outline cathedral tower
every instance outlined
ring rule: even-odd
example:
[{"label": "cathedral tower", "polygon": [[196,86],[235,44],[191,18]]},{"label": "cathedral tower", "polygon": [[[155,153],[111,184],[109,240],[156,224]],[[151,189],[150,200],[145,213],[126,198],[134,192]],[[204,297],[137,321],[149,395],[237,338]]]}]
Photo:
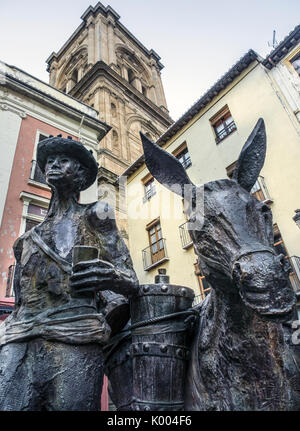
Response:
[{"label": "cathedral tower", "polygon": [[58,53],[52,53],[47,61],[51,85],[84,102],[99,111],[99,119],[113,128],[101,142],[99,177],[100,182],[108,182],[112,183],[143,153],[139,134],[140,130],[154,141],[172,124],[172,120],[169,116],[160,73],[163,66],[157,53],[144,47],[120,22],[120,17],[110,6],[106,7],[99,2],[95,7],[89,7],[82,16],[82,23],[61,48]]}]

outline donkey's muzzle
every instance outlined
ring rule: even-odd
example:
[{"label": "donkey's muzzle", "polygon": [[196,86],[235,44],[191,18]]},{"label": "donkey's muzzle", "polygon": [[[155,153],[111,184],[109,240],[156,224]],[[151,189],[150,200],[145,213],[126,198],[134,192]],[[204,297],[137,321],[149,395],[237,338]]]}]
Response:
[{"label": "donkey's muzzle", "polygon": [[233,268],[232,275],[234,283],[238,287],[240,295],[245,305],[253,310],[266,319],[281,322],[289,320],[293,311],[293,308],[296,302],[295,294],[290,284],[288,275],[290,267],[289,263],[283,255],[276,256],[268,252],[261,252],[244,256],[234,263]]}]

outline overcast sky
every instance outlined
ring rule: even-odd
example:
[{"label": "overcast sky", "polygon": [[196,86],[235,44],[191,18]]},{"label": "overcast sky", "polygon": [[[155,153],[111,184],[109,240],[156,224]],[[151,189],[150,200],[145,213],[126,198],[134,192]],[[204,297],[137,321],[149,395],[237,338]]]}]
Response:
[{"label": "overcast sky", "polygon": [[[300,0],[184,0],[112,0],[102,2],[106,7],[109,3],[121,17],[120,21],[149,49],[153,48],[161,57],[161,61],[166,67],[161,71],[170,114],[175,121],[180,116],[242,56],[251,48],[264,57],[272,49],[268,44],[273,39],[273,30],[276,30],[276,38],[278,42],[288,35],[300,21]],[[0,0],[0,60],[19,67],[29,73],[47,82],[48,78],[45,61],[53,51],[57,52],[63,44],[81,23],[81,16],[90,4],[97,4],[89,0]]]}]

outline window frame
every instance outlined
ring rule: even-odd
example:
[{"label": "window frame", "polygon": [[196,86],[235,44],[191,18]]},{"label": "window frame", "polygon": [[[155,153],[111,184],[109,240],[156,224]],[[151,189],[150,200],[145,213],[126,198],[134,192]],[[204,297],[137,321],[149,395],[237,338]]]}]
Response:
[{"label": "window frame", "polygon": [[[154,177],[149,173],[147,176],[142,179],[142,182],[144,190],[144,194],[143,201],[144,203],[150,200],[156,193],[156,186]],[[148,189],[147,190],[147,185],[148,187],[150,183],[151,184],[153,185]]]},{"label": "window frame", "polygon": [[[157,263],[158,262],[159,262],[166,257],[166,252],[163,235],[162,234],[162,229],[161,225],[160,218],[157,218],[147,225],[146,228],[148,235],[148,239],[149,247],[151,255],[151,259],[152,265]],[[152,240],[154,237],[155,241],[153,242]],[[156,249],[154,250],[155,245]]]},{"label": "window frame", "polygon": [[50,134],[44,132],[39,130],[37,130],[34,148],[31,165],[30,176],[29,174],[28,182],[29,184],[38,186],[47,190],[50,190],[49,186],[45,182],[41,182],[36,179],[35,178],[36,172],[39,168],[37,164],[36,157],[37,151],[37,147],[39,143],[42,139],[41,140],[42,135],[45,139],[49,138]]},{"label": "window frame", "polygon": [[[188,147],[186,141],[184,141],[177,149],[172,152],[172,153],[180,162],[184,168],[184,169],[188,169],[192,164],[191,158]],[[180,157],[185,154],[188,154],[188,156],[185,160],[184,158],[184,162],[183,163],[180,159]]]},{"label": "window frame", "polygon": [[[212,128],[215,135],[215,141],[217,145],[237,130],[237,127],[230,110],[229,109],[228,105],[225,105],[222,109],[217,112],[214,116],[209,119]],[[222,130],[218,131],[219,130],[215,129],[221,125],[223,125],[223,126]],[[229,124],[225,121],[229,118],[233,119],[232,120]]]},{"label": "window frame", "polygon": [[[299,52],[295,54],[289,61],[290,64],[294,71],[299,77],[300,79],[300,52]],[[292,64],[296,61],[299,61],[299,66],[297,69],[294,64]]]}]

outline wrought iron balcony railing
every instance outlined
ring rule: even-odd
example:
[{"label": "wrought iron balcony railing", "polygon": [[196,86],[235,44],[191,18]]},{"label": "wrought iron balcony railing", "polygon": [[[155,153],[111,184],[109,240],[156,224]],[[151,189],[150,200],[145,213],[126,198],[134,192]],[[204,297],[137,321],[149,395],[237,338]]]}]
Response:
[{"label": "wrought iron balcony railing", "polygon": [[188,229],[188,222],[186,222],[179,226],[179,229],[182,246],[182,248],[185,249],[189,247],[193,244]]},{"label": "wrought iron balcony railing", "polygon": [[14,295],[13,285],[15,269],[15,265],[10,265],[8,269],[8,273],[6,289],[6,297],[13,297]]},{"label": "wrought iron balcony railing", "polygon": [[144,196],[143,197],[143,203],[144,203],[150,200],[150,198],[156,194],[156,190],[154,186],[153,188],[151,188],[146,191]]},{"label": "wrought iron balcony railing", "polygon": [[30,175],[30,179],[36,182],[47,185],[45,176],[38,165],[36,161],[37,160],[32,160],[31,170]]},{"label": "wrought iron balcony railing", "polygon": [[190,156],[186,157],[185,159],[181,160],[180,161],[183,167],[186,169],[192,165],[191,159]]},{"label": "wrought iron balcony railing", "polygon": [[227,137],[230,134],[236,130],[236,126],[233,120],[232,122],[228,124],[221,130],[217,132],[216,130],[216,137],[215,139],[217,144]]},{"label": "wrought iron balcony railing", "polygon": [[270,196],[267,188],[265,182],[264,177],[260,176],[259,176],[256,182],[251,191],[252,196],[256,197],[259,200],[264,202],[268,204],[273,202],[273,201]]},{"label": "wrought iron balcony railing", "polygon": [[164,239],[160,239],[159,241],[146,248],[142,250],[142,254],[144,270],[148,270],[158,265],[167,260],[169,260],[167,253],[166,244],[166,240]]}]

